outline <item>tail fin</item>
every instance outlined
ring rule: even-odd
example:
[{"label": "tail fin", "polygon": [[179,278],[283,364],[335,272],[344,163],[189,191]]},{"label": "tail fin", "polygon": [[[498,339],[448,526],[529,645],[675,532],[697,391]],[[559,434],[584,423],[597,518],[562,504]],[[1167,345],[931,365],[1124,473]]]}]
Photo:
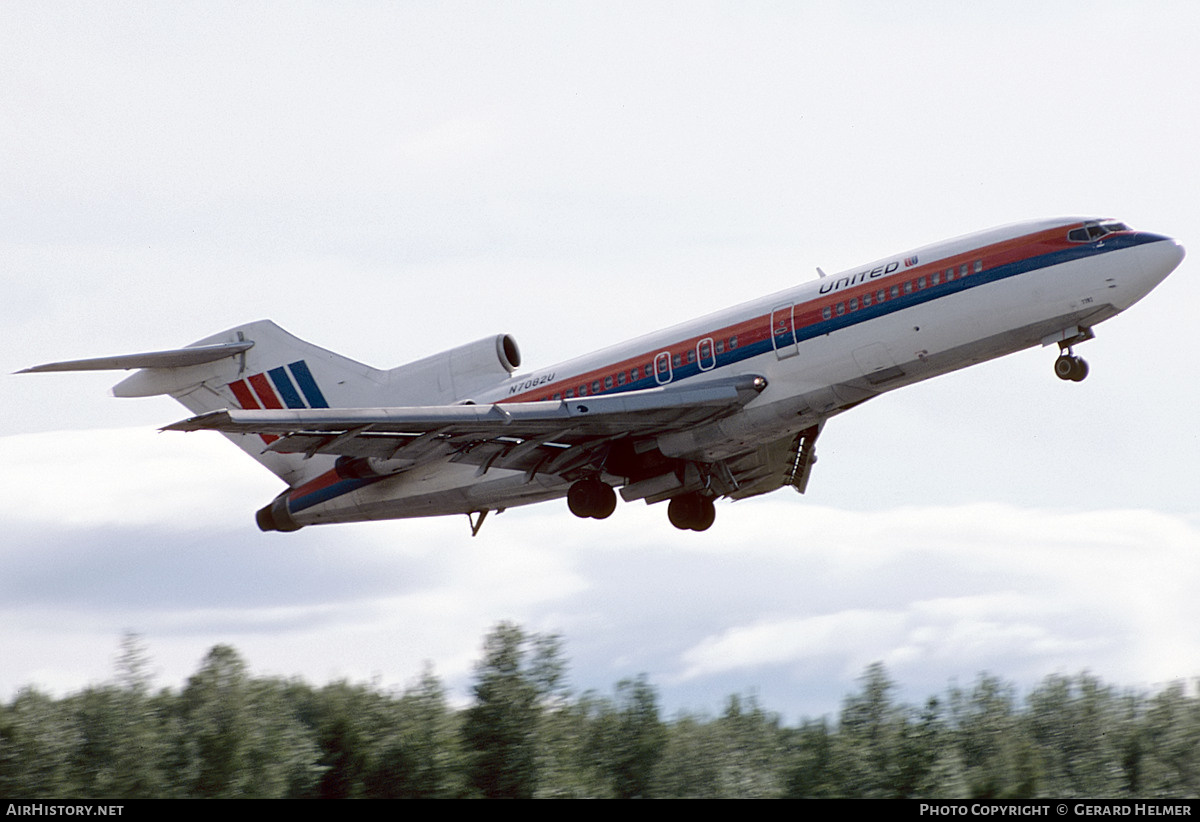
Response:
[{"label": "tail fin", "polygon": [[[388,374],[299,339],[269,320],[245,324],[205,338],[181,349],[49,364],[29,368],[26,372],[120,369],[140,369],[112,388],[117,397],[169,395],[196,414],[222,409],[354,407],[379,403],[381,390],[387,383]],[[334,458],[321,455],[307,461],[303,455],[277,453],[266,449],[275,437],[233,434],[228,438],[291,486],[329,469]]]},{"label": "tail fin", "polygon": [[[376,402],[380,386],[386,383],[386,373],[299,339],[267,319],[242,325],[197,341],[180,352],[215,346],[228,346],[233,355],[194,365],[160,367],[150,364],[113,387],[114,396],[129,397],[169,394],[195,414],[221,409],[353,407]],[[277,453],[266,449],[276,437],[234,434],[228,438],[291,486],[329,469],[334,457],[316,457],[307,461],[303,455]]]},{"label": "tail fin", "polygon": [[[252,409],[357,408],[399,405],[434,405],[468,401],[475,392],[490,390],[509,378],[521,361],[515,341],[506,334],[489,337],[388,370],[378,370],[301,340],[269,320],[256,321],[218,333],[179,349],[47,364],[29,368],[26,372],[120,369],[140,369],[112,388],[118,397],[170,395],[196,415],[223,409]],[[292,487],[332,469],[335,456],[287,454],[268,449],[276,438],[270,435],[225,434],[228,438]]]}]

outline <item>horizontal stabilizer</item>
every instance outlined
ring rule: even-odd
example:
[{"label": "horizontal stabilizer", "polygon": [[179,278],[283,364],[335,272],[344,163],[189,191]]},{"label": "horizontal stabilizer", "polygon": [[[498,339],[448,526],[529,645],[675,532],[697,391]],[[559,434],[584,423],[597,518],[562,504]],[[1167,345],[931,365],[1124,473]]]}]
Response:
[{"label": "horizontal stabilizer", "polygon": [[191,347],[179,349],[50,363],[27,368],[15,373],[35,373],[104,370],[126,370],[146,368],[178,368],[204,364],[242,353],[254,346],[252,340]]}]

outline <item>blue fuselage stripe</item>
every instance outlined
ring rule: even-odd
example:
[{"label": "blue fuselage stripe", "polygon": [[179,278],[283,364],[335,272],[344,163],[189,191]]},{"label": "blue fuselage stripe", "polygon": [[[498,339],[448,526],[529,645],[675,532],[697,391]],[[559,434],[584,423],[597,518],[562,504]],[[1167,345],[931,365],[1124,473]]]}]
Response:
[{"label": "blue fuselage stripe", "polygon": [[[777,349],[785,349],[799,343],[947,296],[1030,272],[1101,254],[1163,240],[1159,235],[1135,233],[1108,237],[1102,241],[1033,256],[974,273],[893,298],[889,296],[884,302],[794,329],[795,342],[790,331],[755,343],[746,344],[715,356],[717,368],[748,360]],[[701,369],[696,362],[673,367],[671,379],[668,384],[704,373],[711,373],[714,369]],[[598,392],[604,395],[657,387],[660,383],[651,375],[617,388]],[[830,298],[830,294],[796,303],[797,308]],[[922,267],[924,273],[909,272],[909,277],[927,276],[939,269]],[[904,280],[890,277],[886,286],[881,283],[878,288],[888,288]],[[676,343],[662,348],[674,350]]]}]

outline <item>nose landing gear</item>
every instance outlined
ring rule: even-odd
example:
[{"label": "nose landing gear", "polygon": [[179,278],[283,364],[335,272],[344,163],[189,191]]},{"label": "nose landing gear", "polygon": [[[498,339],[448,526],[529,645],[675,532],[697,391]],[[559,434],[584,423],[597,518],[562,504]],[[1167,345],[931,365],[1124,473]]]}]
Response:
[{"label": "nose landing gear", "polygon": [[1080,382],[1088,376],[1089,370],[1087,362],[1073,353],[1073,345],[1093,339],[1095,335],[1090,328],[1081,326],[1073,326],[1043,338],[1042,342],[1043,346],[1057,343],[1061,353],[1054,363],[1054,372],[1059,379]]},{"label": "nose landing gear", "polygon": [[1063,347],[1062,352],[1055,362],[1054,369],[1056,376],[1063,380],[1079,382],[1086,378],[1089,372],[1088,363],[1083,359],[1074,355],[1070,347]]}]

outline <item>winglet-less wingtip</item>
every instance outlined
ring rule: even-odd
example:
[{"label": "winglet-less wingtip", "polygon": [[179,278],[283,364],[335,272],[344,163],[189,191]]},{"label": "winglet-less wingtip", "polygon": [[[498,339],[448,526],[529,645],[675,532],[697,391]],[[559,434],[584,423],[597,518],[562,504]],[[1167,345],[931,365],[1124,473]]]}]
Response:
[{"label": "winglet-less wingtip", "polygon": [[179,421],[163,427],[159,431],[191,431],[206,430],[231,423],[231,417],[227,409],[220,409]]}]

